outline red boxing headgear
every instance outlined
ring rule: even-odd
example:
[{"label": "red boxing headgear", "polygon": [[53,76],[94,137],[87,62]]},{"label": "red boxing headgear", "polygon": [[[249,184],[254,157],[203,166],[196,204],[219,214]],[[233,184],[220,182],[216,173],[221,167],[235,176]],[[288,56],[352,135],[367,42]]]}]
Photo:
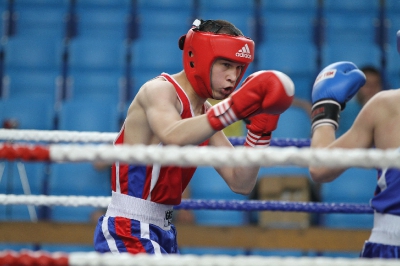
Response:
[{"label": "red boxing headgear", "polygon": [[235,36],[222,33],[218,33],[199,31],[197,27],[194,27],[189,30],[187,34],[181,37],[178,44],[183,51],[183,63],[185,72],[188,79],[196,93],[201,97],[206,98],[212,98],[211,75],[211,69],[213,64],[216,59],[221,58],[244,64],[244,67],[239,77],[236,82],[235,87],[236,88],[243,76],[248,66],[254,60],[254,42],[249,38],[242,36]]}]

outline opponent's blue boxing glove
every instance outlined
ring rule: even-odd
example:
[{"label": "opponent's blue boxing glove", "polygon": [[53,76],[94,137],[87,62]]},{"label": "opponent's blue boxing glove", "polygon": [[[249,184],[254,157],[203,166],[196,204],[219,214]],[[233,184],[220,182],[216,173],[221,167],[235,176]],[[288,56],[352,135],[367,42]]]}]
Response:
[{"label": "opponent's blue boxing glove", "polygon": [[366,78],[363,72],[356,67],[355,63],[343,61],[341,62],[334,63],[326,67],[320,72],[315,81],[312,92],[312,104],[313,104],[311,117],[312,119],[312,132],[317,127],[321,125],[328,124],[334,126],[335,130],[338,128],[338,124],[340,111],[344,109],[347,101],[349,101],[366,82]]}]

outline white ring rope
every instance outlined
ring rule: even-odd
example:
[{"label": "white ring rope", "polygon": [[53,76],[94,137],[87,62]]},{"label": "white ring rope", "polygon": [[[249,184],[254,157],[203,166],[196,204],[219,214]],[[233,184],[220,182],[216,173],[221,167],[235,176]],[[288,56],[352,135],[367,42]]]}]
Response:
[{"label": "white ring rope", "polygon": [[84,206],[100,207],[105,208],[109,205],[111,201],[111,197],[99,196],[64,196],[30,195],[1,194],[0,195],[0,205],[26,205],[43,206],[41,205],[50,206],[71,206],[75,207]]},{"label": "white ring rope", "polygon": [[270,147],[266,149],[255,149],[244,147],[238,147],[234,149],[223,147],[172,146],[140,145],[121,145],[115,146],[102,144],[98,145],[89,144],[87,145],[62,145],[56,144],[49,146],[51,160],[61,162],[90,162],[97,161],[111,163],[117,161],[134,164],[148,164],[157,163],[163,165],[190,166],[274,166],[278,165],[283,166],[295,165],[304,167],[309,166],[348,167],[376,168],[395,167],[400,168],[400,152],[395,149],[382,150],[374,149],[321,149],[286,147],[284,148]]},{"label": "white ring rope", "polygon": [[87,132],[72,131],[42,130],[27,130],[5,129],[0,129],[0,139],[10,141],[24,141],[47,142],[55,143],[62,142],[77,142],[88,143],[92,142],[105,143],[113,143],[118,133],[96,132]]},{"label": "white ring rope", "polygon": [[127,265],[144,266],[222,266],[244,266],[248,265],[267,266],[351,266],[400,266],[400,261],[393,259],[374,259],[356,258],[352,259],[348,258],[333,258],[321,257],[317,258],[297,257],[273,257],[251,256],[245,256],[241,255],[235,256],[211,255],[205,255],[201,256],[195,255],[179,255],[173,254],[166,256],[158,256],[143,254],[132,255],[127,253],[116,255],[107,253],[101,254],[91,252],[87,253],[76,253],[69,254],[69,265],[78,266],[94,265],[121,266]]},{"label": "white ring rope", "polygon": [[[72,145],[50,145],[50,158],[54,161],[66,161],[70,162],[81,161],[99,161],[111,163],[118,161],[129,163],[149,164],[154,163],[159,163],[163,165],[194,166],[232,166],[236,165],[247,166],[261,166],[294,165],[305,167],[310,166],[381,168],[390,167],[400,167],[400,153],[394,150],[354,149],[350,150],[338,149],[332,150],[289,147],[270,147],[266,149],[249,149],[237,146],[235,150],[223,148],[188,146],[184,147],[172,146],[165,147],[138,145],[133,146],[121,145],[114,147],[109,144],[93,145],[95,144],[79,145]],[[50,142],[81,142],[88,143],[92,142],[107,143],[112,143],[118,133],[63,131],[26,130],[0,129],[0,139],[15,140],[45,141]]]}]

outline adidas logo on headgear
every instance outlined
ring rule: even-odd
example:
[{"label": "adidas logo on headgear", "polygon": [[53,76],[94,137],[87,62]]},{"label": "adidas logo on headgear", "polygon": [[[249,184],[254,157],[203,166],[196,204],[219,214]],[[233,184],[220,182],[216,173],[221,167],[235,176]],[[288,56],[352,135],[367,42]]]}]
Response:
[{"label": "adidas logo on headgear", "polygon": [[248,44],[245,44],[236,54],[237,57],[244,57],[250,59],[251,59],[252,56],[251,55],[250,48],[249,50]]}]

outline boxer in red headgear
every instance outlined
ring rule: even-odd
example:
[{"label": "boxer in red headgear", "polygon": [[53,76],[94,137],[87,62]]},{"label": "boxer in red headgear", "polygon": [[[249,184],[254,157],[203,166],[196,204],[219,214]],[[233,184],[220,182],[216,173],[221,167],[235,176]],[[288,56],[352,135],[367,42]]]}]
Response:
[{"label": "boxer in red headgear", "polygon": [[[130,105],[127,116],[115,144],[174,145],[191,145],[225,147],[234,148],[221,129],[240,119],[245,119],[249,122],[246,146],[267,147],[272,132],[276,127],[278,116],[290,106],[294,92],[294,85],[289,77],[279,71],[260,71],[250,75],[238,90],[234,91],[254,57],[254,44],[252,40],[243,36],[240,30],[227,21],[217,20],[197,21],[185,36],[181,37],[179,43],[183,53],[184,71],[171,75],[163,73],[158,77],[149,81],[142,86]],[[95,249],[99,252],[119,252],[162,254],[178,252],[175,227],[171,223],[173,205],[180,204],[183,193],[197,168],[153,165],[130,165],[117,162],[112,167],[112,199],[105,215],[99,218],[94,237]],[[225,167],[216,167],[217,171],[233,191],[240,194],[249,194],[255,186],[259,167]],[[211,107],[207,101],[207,97],[223,101]]]}]

